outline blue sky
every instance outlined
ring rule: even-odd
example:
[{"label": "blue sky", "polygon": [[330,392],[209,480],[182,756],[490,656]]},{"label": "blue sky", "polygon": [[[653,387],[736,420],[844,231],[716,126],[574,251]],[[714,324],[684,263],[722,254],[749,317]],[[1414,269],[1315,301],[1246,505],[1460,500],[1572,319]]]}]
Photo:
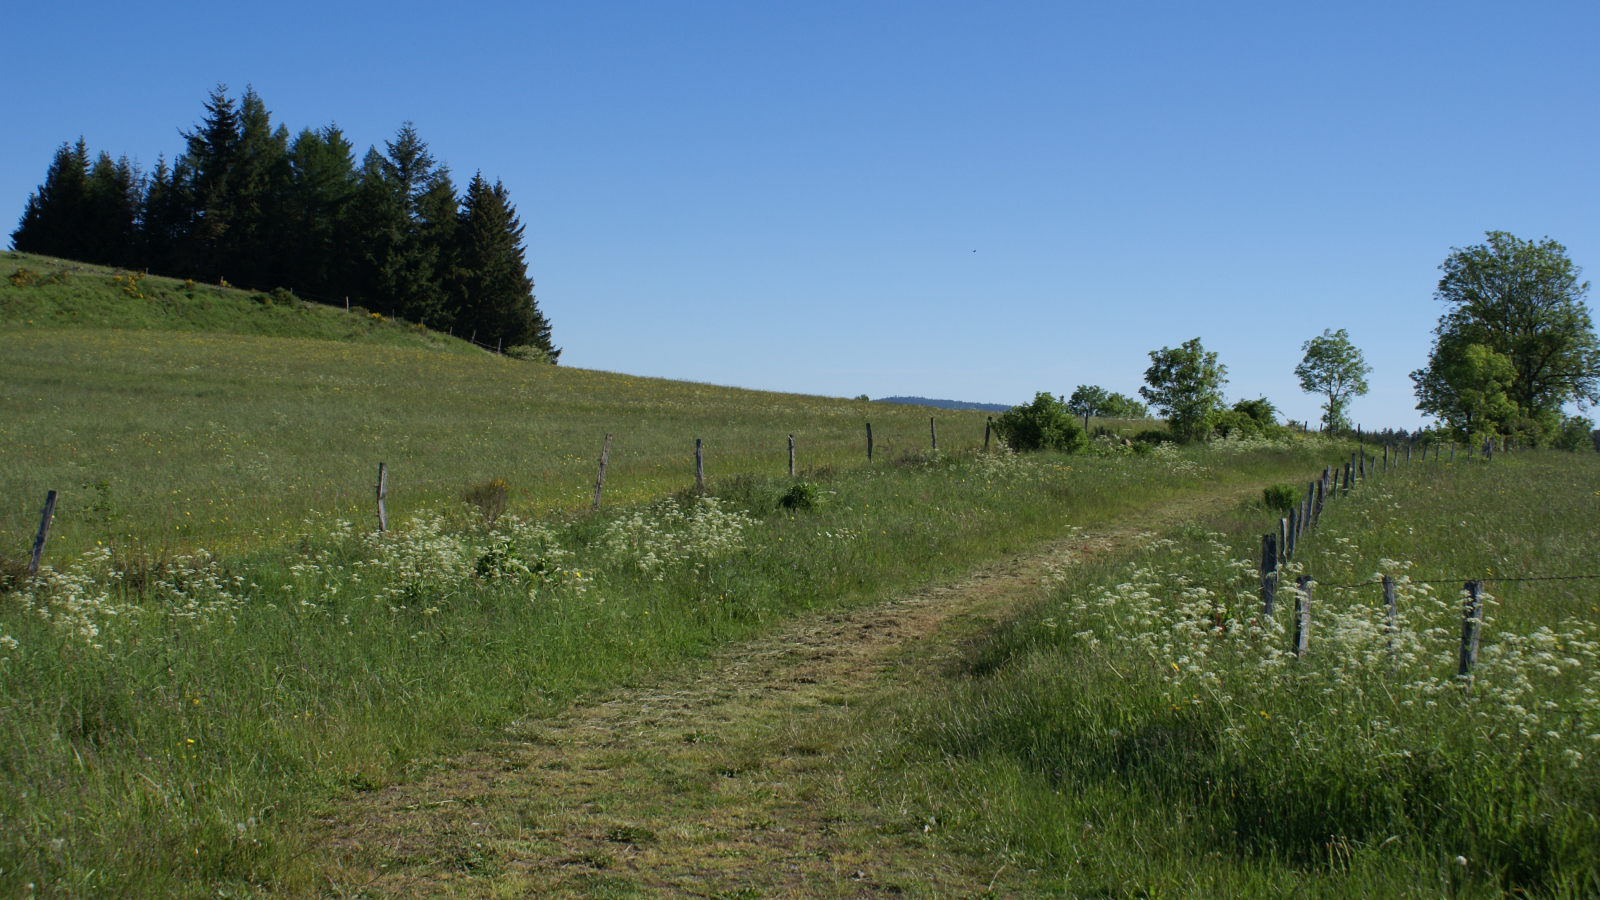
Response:
[{"label": "blue sky", "polygon": [[213,85],[253,86],[290,130],[336,122],[364,149],[410,119],[462,183],[476,169],[505,181],[527,225],[530,270],[568,365],[837,396],[909,394],[1008,403],[1090,382],[1132,393],[1152,350],[1198,336],[1230,369],[1229,398],[1265,394],[1295,419],[1319,414],[1291,375],[1303,341],[1327,328],[1347,328],[1374,368],[1371,393],[1354,404],[1354,417],[1371,427],[1419,424],[1407,372],[1423,364],[1439,308],[1431,295],[1444,255],[1494,229],[1563,241],[1578,265],[1598,265],[1600,5],[1492,4],[743,4],[30,3],[8,14],[0,206],[10,230],[58,143],[77,138],[148,165],[175,152]]}]

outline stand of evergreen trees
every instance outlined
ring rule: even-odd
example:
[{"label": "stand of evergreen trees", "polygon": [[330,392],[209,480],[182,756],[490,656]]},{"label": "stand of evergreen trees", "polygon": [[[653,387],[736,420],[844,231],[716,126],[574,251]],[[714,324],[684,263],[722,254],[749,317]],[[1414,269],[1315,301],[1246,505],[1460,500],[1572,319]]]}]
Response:
[{"label": "stand of evergreen trees", "polygon": [[503,185],[475,175],[459,197],[448,168],[435,160],[409,122],[380,151],[371,147],[357,165],[353,146],[334,125],[292,136],[282,124],[274,128],[261,98],[250,88],[235,102],[220,86],[206,102],[203,122],[185,137],[185,150],[169,165],[163,157],[149,174],[102,151],[92,162],[84,140],[59,148],[40,187],[30,198],[12,241],[16,250],[263,290],[282,287],[323,302],[358,305],[492,344],[536,348],[556,360],[550,325],[538,308],[524,258],[523,227]]}]

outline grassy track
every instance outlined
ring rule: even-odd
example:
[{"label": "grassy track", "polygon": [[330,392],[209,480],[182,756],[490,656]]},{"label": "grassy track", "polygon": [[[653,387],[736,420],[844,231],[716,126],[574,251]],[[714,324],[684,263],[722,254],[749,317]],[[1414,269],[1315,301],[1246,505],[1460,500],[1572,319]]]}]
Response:
[{"label": "grassy track", "polygon": [[[975,852],[1028,875],[1016,887],[1051,895],[1113,897],[1595,896],[1600,882],[1600,581],[1492,582],[1480,660],[1470,692],[1455,677],[1464,578],[1600,573],[1596,520],[1600,507],[1600,461],[1592,454],[1532,452],[1448,465],[1425,462],[1366,483],[1332,504],[1291,569],[1314,577],[1310,652],[1303,660],[1286,655],[1291,594],[1274,622],[1260,617],[1255,559],[1272,519],[1253,503],[1204,524],[1176,530],[1125,560],[1088,560],[1060,568],[1053,597],[997,629],[944,678],[924,683],[859,724],[858,771],[873,767],[858,791],[944,823],[946,852]],[[1385,571],[1399,580],[1400,629],[1385,630],[1380,587],[1356,584]]]}]

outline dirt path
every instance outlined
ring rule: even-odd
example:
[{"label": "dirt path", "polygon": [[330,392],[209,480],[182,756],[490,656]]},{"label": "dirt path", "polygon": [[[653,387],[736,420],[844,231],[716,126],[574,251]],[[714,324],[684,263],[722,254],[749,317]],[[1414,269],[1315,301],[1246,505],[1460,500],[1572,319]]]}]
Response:
[{"label": "dirt path", "polygon": [[465,756],[430,778],[359,796],[324,822],[329,866],[319,877],[319,888],[335,896],[574,897],[755,897],[975,896],[1003,886],[975,860],[934,853],[922,839],[921,828],[896,811],[872,808],[852,797],[833,752],[845,738],[851,712],[887,691],[886,671],[914,672],[956,652],[956,639],[1040,596],[1042,577],[1052,565],[1129,546],[1153,528],[1235,503],[1243,490],[1191,498],[1095,533],[1079,533],[951,583],[862,609],[807,617],[764,639],[725,648],[686,678],[617,692],[607,700],[513,727],[504,742]]}]

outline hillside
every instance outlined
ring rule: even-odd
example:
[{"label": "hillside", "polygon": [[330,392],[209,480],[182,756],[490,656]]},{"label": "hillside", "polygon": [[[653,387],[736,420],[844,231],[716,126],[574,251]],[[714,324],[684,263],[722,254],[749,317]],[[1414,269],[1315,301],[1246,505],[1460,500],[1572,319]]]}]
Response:
[{"label": "hillside", "polygon": [[280,295],[276,298],[231,287],[201,284],[23,253],[7,252],[0,262],[0,330],[29,329],[103,329],[222,333],[425,348],[463,354],[476,352],[470,343],[393,320],[386,311],[346,310]]},{"label": "hillside", "polygon": [[875,402],[909,405],[915,405],[946,409],[975,410],[989,412],[1002,412],[1012,407],[1004,404],[982,403],[908,396],[896,396],[881,398]]}]

